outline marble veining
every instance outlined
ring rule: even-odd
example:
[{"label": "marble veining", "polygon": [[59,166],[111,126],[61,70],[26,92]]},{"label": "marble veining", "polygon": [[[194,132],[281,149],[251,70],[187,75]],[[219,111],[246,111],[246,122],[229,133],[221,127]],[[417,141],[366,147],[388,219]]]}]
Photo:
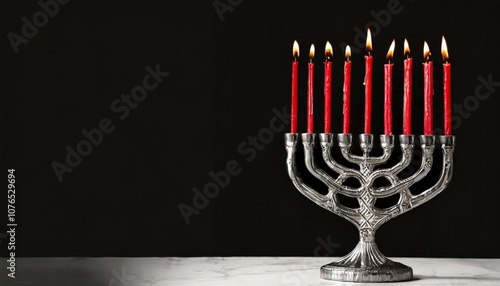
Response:
[{"label": "marble veining", "polygon": [[[69,286],[91,286],[95,285],[110,286],[157,286],[218,285],[330,285],[368,285],[364,283],[346,283],[323,280],[319,278],[319,267],[336,259],[332,257],[200,257],[182,258],[176,257],[158,258],[19,258],[17,262],[16,279],[8,278],[5,273],[0,278],[0,285]],[[397,258],[397,260],[413,268],[415,279],[407,282],[385,283],[376,283],[376,285],[475,285],[500,285],[500,259],[465,259],[443,258]]]}]

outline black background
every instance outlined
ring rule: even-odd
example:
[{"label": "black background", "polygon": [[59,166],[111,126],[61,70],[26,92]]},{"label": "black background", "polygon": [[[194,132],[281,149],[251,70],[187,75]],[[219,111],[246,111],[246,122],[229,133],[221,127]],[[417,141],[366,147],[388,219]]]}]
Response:
[{"label": "black background", "polygon": [[[351,250],[357,241],[357,230],[346,221],[314,205],[295,189],[286,173],[283,131],[273,134],[273,140],[248,163],[249,156],[238,151],[239,145],[269,126],[274,110],[289,107],[291,50],[293,39],[301,45],[299,131],[305,131],[305,96],[307,51],[311,43],[316,44],[316,132],[322,129],[322,67],[324,43],[328,40],[334,45],[333,132],[339,133],[341,124],[343,42],[354,45],[355,26],[364,31],[376,12],[386,9],[388,1],[303,1],[274,3],[253,0],[232,1],[232,10],[223,12],[223,22],[212,1],[70,1],[26,44],[21,44],[16,55],[7,35],[10,31],[21,36],[22,16],[30,19],[40,8],[36,1],[0,1],[1,36],[0,68],[1,168],[6,180],[8,168],[16,168],[17,256],[100,256],[325,255],[340,256]],[[480,102],[456,127],[457,144],[453,182],[448,189],[428,203],[386,224],[378,231],[377,240],[382,251],[389,256],[464,257],[500,257],[499,154],[495,149],[500,141],[498,87],[487,100],[477,100],[478,75],[500,81],[498,48],[500,1],[420,1],[400,0],[401,12],[393,15],[386,25],[371,26],[374,37],[374,81],[373,134],[383,133],[382,114],[383,63],[391,40],[396,39],[394,78],[394,133],[401,133],[403,38],[408,38],[414,59],[413,132],[422,134],[422,43],[428,40],[435,65],[435,127],[442,127],[442,108],[440,39],[446,36],[453,66],[453,101],[458,104]],[[116,127],[76,168],[59,182],[51,165],[55,161],[64,163],[68,145],[74,148],[83,139],[82,130],[97,128],[102,118],[110,118]],[[193,188],[201,189],[213,180],[207,173],[223,170],[231,159],[237,161],[242,170],[205,208],[185,221],[179,210],[179,204],[193,205]],[[141,83],[148,65],[154,68],[157,64],[170,75],[121,121],[110,109],[111,102]],[[362,133],[363,91],[363,51],[353,54],[352,133]],[[435,170],[421,188],[431,185],[439,171],[439,158]],[[6,216],[6,200],[1,200],[0,216]],[[321,241],[331,241],[331,249],[322,246]],[[315,180],[305,177],[311,185],[321,187]],[[6,246],[2,241],[1,253],[6,255]]]}]

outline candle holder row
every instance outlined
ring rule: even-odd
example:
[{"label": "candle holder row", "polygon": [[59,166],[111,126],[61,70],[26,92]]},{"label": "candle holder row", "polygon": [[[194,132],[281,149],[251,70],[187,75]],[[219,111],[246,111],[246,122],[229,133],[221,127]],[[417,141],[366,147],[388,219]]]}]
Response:
[{"label": "candle holder row", "polygon": [[[353,223],[359,230],[359,242],[351,252],[337,261],[321,267],[320,277],[329,280],[356,282],[383,282],[412,280],[414,271],[406,265],[391,260],[381,253],[375,242],[375,232],[384,223],[430,200],[447,187],[452,178],[453,156],[455,145],[455,137],[446,135],[439,136],[427,135],[420,135],[420,147],[422,151],[421,165],[414,174],[403,179],[398,176],[411,162],[414,149],[414,135],[399,135],[399,141],[402,154],[401,160],[392,167],[375,169],[375,167],[384,163],[391,157],[394,146],[394,135],[380,135],[380,144],[384,153],[379,156],[370,156],[373,145],[373,134],[360,134],[359,138],[362,154],[351,153],[352,135],[343,133],[337,135],[337,144],[345,160],[358,165],[357,169],[341,165],[333,158],[332,151],[336,144],[334,134],[328,133],[315,134],[311,133],[285,133],[285,144],[287,155],[286,163],[289,176],[297,190],[319,206]],[[441,146],[443,161],[440,178],[433,186],[417,195],[413,195],[409,189],[412,185],[426,177],[432,168],[436,139]],[[303,141],[304,161],[308,171],[328,187],[328,192],[325,196],[317,192],[303,181],[296,167],[299,140]],[[317,137],[322,151],[322,157],[326,164],[338,176],[332,177],[316,165],[314,154]],[[392,196],[397,194],[401,195],[397,204],[388,208],[378,208],[374,205],[377,199]],[[339,202],[338,194],[357,199],[359,207],[354,209],[343,205]],[[377,188],[373,186],[374,181],[382,177],[386,178],[391,186]],[[350,178],[355,178],[362,184],[359,188],[353,188],[343,184]]]}]

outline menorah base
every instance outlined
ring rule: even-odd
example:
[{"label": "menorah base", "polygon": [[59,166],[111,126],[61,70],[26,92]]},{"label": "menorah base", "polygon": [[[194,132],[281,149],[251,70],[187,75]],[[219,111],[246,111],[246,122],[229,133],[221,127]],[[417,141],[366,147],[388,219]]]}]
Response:
[{"label": "menorah base", "polygon": [[322,266],[320,272],[320,277],[327,280],[343,281],[348,282],[388,282],[405,281],[413,279],[413,273],[412,268],[398,262],[395,262],[385,257],[379,250],[374,242],[366,243],[360,242],[353,251],[338,261]]},{"label": "menorah base", "polygon": [[412,268],[400,263],[391,261],[392,265],[376,267],[351,267],[335,265],[335,262],[322,266],[320,272],[320,276],[322,279],[339,281],[350,282],[391,282],[413,280],[413,273]]}]

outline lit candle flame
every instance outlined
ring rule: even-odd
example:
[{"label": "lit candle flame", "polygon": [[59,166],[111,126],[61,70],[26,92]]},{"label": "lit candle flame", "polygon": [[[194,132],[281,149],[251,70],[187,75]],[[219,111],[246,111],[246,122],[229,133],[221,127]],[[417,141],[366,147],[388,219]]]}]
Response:
[{"label": "lit candle flame", "polygon": [[448,62],[449,57],[447,45],[446,41],[443,35],[442,38],[441,51],[443,59],[446,62]]},{"label": "lit candle flame", "polygon": [[325,55],[327,60],[330,60],[333,55],[333,50],[332,46],[329,41],[327,41],[325,47]]},{"label": "lit candle flame", "polygon": [[386,58],[389,62],[392,60],[394,52],[395,46],[395,40],[393,40],[391,44],[387,53]]},{"label": "lit candle flame", "polygon": [[367,32],[366,45],[366,49],[369,55],[371,53],[372,49],[372,41],[371,32],[369,28],[368,27]]},{"label": "lit candle flame", "polygon": [[299,56],[299,46],[297,41],[294,41],[293,46],[293,56],[296,60]]},{"label": "lit candle flame", "polygon": [[424,59],[427,61],[429,61],[429,58],[431,54],[429,48],[429,47],[426,41],[424,41],[424,46],[423,51]]},{"label": "lit candle flame", "polygon": [[410,52],[410,50],[408,42],[406,38],[405,37],[404,44],[404,54],[408,59]]},{"label": "lit candle flame", "polygon": [[351,54],[351,49],[349,45],[347,45],[345,49],[345,56],[348,62],[350,60]]},{"label": "lit candle flame", "polygon": [[315,48],[314,44],[311,44],[309,55],[310,60],[312,60],[314,58],[315,52]]}]

